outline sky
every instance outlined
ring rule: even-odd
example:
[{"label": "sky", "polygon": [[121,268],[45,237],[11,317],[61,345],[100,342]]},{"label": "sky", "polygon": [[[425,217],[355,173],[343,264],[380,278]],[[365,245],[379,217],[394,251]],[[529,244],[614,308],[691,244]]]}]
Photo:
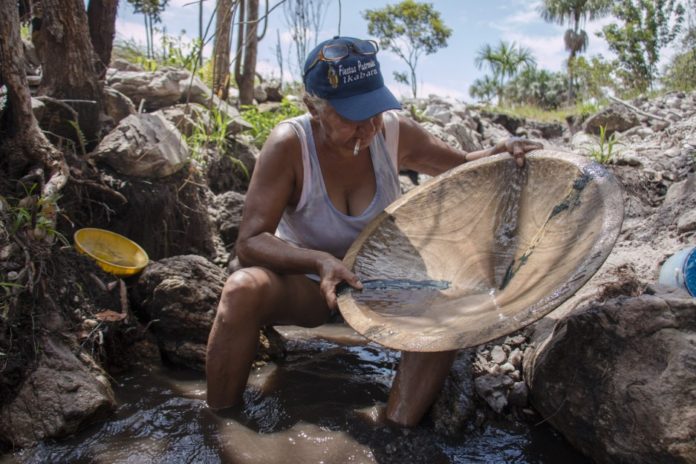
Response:
[{"label": "sky", "polygon": [[[445,96],[471,102],[468,92],[469,86],[487,73],[487,69],[476,69],[475,59],[480,48],[487,44],[496,46],[502,39],[529,48],[536,59],[538,67],[552,71],[563,71],[568,54],[564,49],[563,35],[568,26],[546,23],[538,12],[540,0],[430,0],[444,22],[452,31],[447,46],[430,55],[421,55],[417,69],[418,97],[432,95]],[[270,13],[267,33],[259,44],[257,70],[264,77],[279,77],[279,68],[275,51],[278,33],[285,55],[292,42],[282,5]],[[187,38],[198,36],[198,3],[193,0],[171,0],[162,17],[162,24],[169,35],[177,36],[185,29]],[[368,39],[367,24],[361,14],[364,10],[381,8],[388,4],[398,3],[398,0],[341,0],[340,34]],[[132,39],[145,44],[145,33],[142,16],[134,14],[130,4],[123,0],[119,5],[116,29],[116,40]],[[392,52],[381,50],[378,56],[386,84],[397,96],[411,97],[410,87],[396,82],[393,76],[394,71],[406,72],[408,68],[404,62]],[[605,57],[612,56],[604,40],[594,34],[611,21],[609,17],[598,21],[588,22],[582,26],[589,34],[589,45],[585,56],[601,54]],[[318,42],[338,34],[339,16],[339,0],[327,0],[329,4],[323,26],[318,36]],[[214,10],[214,0],[208,0],[204,6],[204,29]],[[212,39],[204,51],[206,57],[210,56],[212,49]],[[290,75],[286,72],[283,78],[300,80],[298,74]],[[269,0],[272,8],[279,0]],[[285,71],[288,67],[286,58]]]}]

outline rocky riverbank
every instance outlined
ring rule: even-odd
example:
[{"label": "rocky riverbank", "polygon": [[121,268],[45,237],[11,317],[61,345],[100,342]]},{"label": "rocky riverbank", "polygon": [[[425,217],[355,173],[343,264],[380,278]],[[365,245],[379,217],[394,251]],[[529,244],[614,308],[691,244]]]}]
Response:
[{"label": "rocky riverbank", "polygon": [[[607,151],[607,140],[599,137],[599,126],[606,128],[613,153],[606,165],[624,187],[625,218],[620,237],[602,268],[578,293],[538,323],[504,339],[461,352],[442,395],[431,414],[439,432],[459,434],[492,419],[548,421],[579,449],[598,462],[696,462],[696,411],[689,396],[694,383],[696,299],[655,286],[661,262],[678,250],[696,244],[696,94],[673,93],[653,100],[617,102],[585,120],[548,124],[488,113],[462,103],[434,97],[404,103],[405,113],[418,118],[429,131],[451,144],[469,150],[483,148],[513,134],[541,140],[547,148],[572,151],[589,157]],[[122,62],[108,71],[106,95],[112,128],[83,163],[71,166],[86,173],[94,168],[96,187],[84,184],[70,186],[63,201],[71,222],[62,225],[66,237],[79,227],[104,227],[132,238],[147,250],[153,262],[139,277],[120,282],[66,248],[55,253],[82,270],[65,276],[64,289],[50,318],[44,310],[37,342],[44,348],[29,372],[18,363],[3,382],[7,393],[0,406],[0,438],[16,447],[28,447],[44,439],[69,435],[116,408],[108,375],[137,363],[158,363],[160,356],[173,363],[200,370],[204,364],[205,343],[227,267],[232,260],[246,186],[258,152],[244,131],[248,126],[234,106],[220,101],[198,80],[179,70],[143,71]],[[228,151],[208,146],[194,158],[182,135],[211,122],[210,104],[227,114]],[[264,332],[260,362],[282,356],[288,342],[271,330]],[[279,94],[268,85],[257,93],[262,111],[276,111]],[[421,180],[404,172],[401,184],[406,191]],[[0,244],[7,263],[17,258],[5,244]],[[36,100],[35,110],[40,122],[43,102]]]}]

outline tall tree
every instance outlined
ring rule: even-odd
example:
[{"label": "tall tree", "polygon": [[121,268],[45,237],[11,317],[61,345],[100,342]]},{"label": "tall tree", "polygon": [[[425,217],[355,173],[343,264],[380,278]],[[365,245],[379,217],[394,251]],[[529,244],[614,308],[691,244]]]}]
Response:
[{"label": "tall tree", "polygon": [[501,40],[496,48],[488,44],[481,47],[475,59],[475,64],[479,70],[485,66],[489,68],[493,75],[493,79],[497,84],[498,105],[503,102],[503,92],[506,80],[514,76],[519,72],[521,67],[529,68],[535,65],[536,61],[529,49],[518,45],[514,42],[508,42]]},{"label": "tall tree", "polygon": [[161,23],[161,14],[167,6],[169,0],[127,0],[133,7],[135,13],[142,13],[143,15],[146,33],[147,50],[148,58],[154,58],[154,24]]},{"label": "tall tree", "polygon": [[90,37],[95,52],[99,59],[96,65],[98,76],[103,79],[110,62],[115,32],[115,23],[118,6],[118,0],[90,0],[87,11],[89,26]]},{"label": "tall tree", "polygon": [[319,31],[323,24],[328,6],[328,1],[324,0],[287,0],[283,6],[286,25],[291,36],[295,51],[298,73],[301,75],[303,71],[304,61],[310,49],[310,43],[312,47],[317,45]]},{"label": "tall tree", "polygon": [[402,81],[408,78],[414,99],[417,95],[417,83],[416,70],[420,56],[424,54],[428,55],[434,53],[440,48],[447,46],[447,40],[453,31],[443,23],[438,11],[430,3],[419,3],[412,0],[405,0],[397,4],[388,5],[381,9],[367,10],[362,13],[363,17],[368,21],[368,34],[379,38],[380,46],[393,52],[405,62],[409,69],[409,77],[400,72],[398,79]]},{"label": "tall tree", "polygon": [[24,55],[20,32],[18,11],[16,2],[2,1],[0,5],[0,83],[7,88],[7,105],[0,113],[0,164],[3,172],[13,179],[23,177],[29,170],[34,172],[34,180],[41,185],[41,193],[44,198],[55,197],[68,181],[68,169],[62,154],[51,145],[40,129],[32,111],[31,97],[24,68]]},{"label": "tall tree", "polygon": [[213,92],[225,101],[228,97],[228,93],[230,81],[230,63],[232,24],[238,4],[238,0],[218,0],[217,5],[215,37],[213,51]]},{"label": "tall tree", "polygon": [[615,0],[612,9],[613,15],[620,21],[604,27],[601,34],[606,39],[611,50],[617,55],[617,59],[624,76],[624,82],[634,89],[643,92],[651,88],[656,78],[661,49],[670,43],[677,37],[684,19],[685,7],[677,0]]},{"label": "tall tree", "polygon": [[574,96],[573,61],[577,55],[585,51],[589,43],[588,34],[580,27],[587,19],[592,20],[605,16],[609,12],[611,5],[611,0],[543,0],[539,9],[544,21],[557,23],[561,25],[569,23],[573,26],[564,33],[564,41],[566,49],[569,53],[568,66],[568,92],[569,100],[573,100]]},{"label": "tall tree", "polygon": [[693,91],[696,87],[696,0],[687,0],[687,22],[685,30],[680,39],[681,46],[679,51],[671,58],[670,62],[666,67],[663,81],[667,88],[685,91]]},{"label": "tall tree", "polygon": [[[60,101],[73,110],[69,112],[77,115],[76,121],[59,121],[51,129],[54,133],[81,143],[85,140],[89,143],[96,142],[99,136],[102,107],[102,89],[94,66],[95,56],[89,34],[87,17],[83,0],[42,0],[42,9],[43,13],[38,33],[43,73],[38,93]],[[60,119],[64,119],[63,112],[57,110],[54,114]]]},{"label": "tall tree", "polygon": [[239,103],[243,105],[248,105],[253,103],[254,95],[254,83],[256,75],[256,66],[258,43],[265,34],[267,25],[268,7],[268,0],[266,0],[266,13],[263,18],[264,22],[263,32],[257,36],[259,17],[259,0],[240,0],[239,7],[239,14],[237,51],[235,63],[235,78],[239,91]]}]

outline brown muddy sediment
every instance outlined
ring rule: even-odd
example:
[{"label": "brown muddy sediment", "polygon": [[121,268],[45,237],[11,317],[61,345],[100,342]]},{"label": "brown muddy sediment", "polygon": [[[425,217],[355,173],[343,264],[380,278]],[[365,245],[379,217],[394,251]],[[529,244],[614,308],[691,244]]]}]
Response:
[{"label": "brown muddy sediment", "polygon": [[[216,415],[207,408],[204,401],[205,384],[202,375],[191,371],[169,370],[134,373],[117,378],[116,392],[120,406],[113,417],[63,441],[47,441],[34,448],[0,459],[2,463],[72,462],[79,463],[152,462],[235,463],[243,464],[298,463],[429,463],[494,462],[586,464],[586,460],[574,451],[547,426],[521,423],[490,424],[473,432],[455,437],[445,437],[436,433],[429,419],[413,429],[403,430],[372,423],[361,416],[362,411],[386,400],[398,353],[371,344],[353,345],[313,338],[305,329],[286,328],[300,333],[284,362],[253,371],[242,408]],[[343,330],[328,326],[328,332],[346,342],[360,341]]]}]

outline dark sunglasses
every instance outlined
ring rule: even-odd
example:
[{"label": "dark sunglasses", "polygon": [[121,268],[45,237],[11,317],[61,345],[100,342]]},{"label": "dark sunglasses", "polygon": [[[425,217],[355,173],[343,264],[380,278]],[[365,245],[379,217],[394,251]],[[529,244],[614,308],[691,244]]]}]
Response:
[{"label": "dark sunglasses", "polygon": [[304,74],[306,75],[319,61],[332,62],[339,61],[348,56],[351,52],[363,55],[375,55],[379,49],[377,42],[373,40],[355,40],[350,42],[325,45],[319,52],[317,56],[311,64],[307,68]]}]

